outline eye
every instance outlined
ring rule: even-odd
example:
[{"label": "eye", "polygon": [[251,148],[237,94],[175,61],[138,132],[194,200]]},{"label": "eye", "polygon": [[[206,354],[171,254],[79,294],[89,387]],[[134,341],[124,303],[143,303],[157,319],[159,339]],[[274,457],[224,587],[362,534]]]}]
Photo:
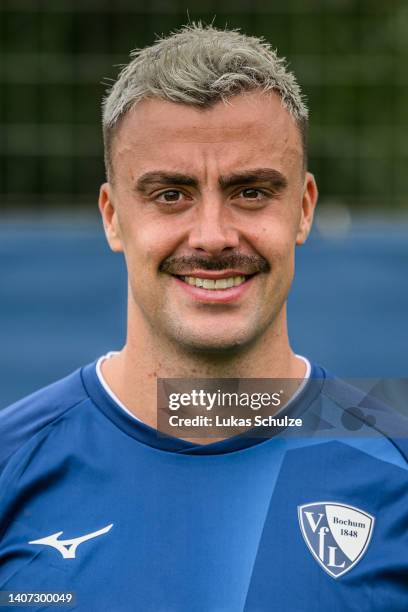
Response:
[{"label": "eye", "polygon": [[258,189],[252,188],[248,188],[244,189],[240,192],[245,199],[249,199],[254,200],[262,199],[265,195],[266,194],[262,191]]},{"label": "eye", "polygon": [[164,203],[168,203],[179,202],[181,198],[182,194],[179,190],[175,190],[174,189],[170,190],[167,190],[158,195],[157,200],[158,201]]}]

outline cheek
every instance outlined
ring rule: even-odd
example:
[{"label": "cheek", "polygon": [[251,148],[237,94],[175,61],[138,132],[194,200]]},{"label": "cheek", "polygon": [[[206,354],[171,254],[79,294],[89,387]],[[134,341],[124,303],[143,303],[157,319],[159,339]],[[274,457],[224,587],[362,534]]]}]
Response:
[{"label": "cheek", "polygon": [[272,224],[261,225],[258,230],[248,237],[248,241],[255,247],[259,254],[271,263],[283,262],[291,257],[294,251],[296,234],[290,224],[277,221]]},{"label": "cheek", "polygon": [[140,269],[141,267],[145,268],[157,267],[161,261],[172,253],[177,243],[177,235],[176,228],[172,229],[169,225],[159,221],[155,222],[146,222],[141,217],[137,223],[132,226],[125,236],[125,253],[128,263]]}]

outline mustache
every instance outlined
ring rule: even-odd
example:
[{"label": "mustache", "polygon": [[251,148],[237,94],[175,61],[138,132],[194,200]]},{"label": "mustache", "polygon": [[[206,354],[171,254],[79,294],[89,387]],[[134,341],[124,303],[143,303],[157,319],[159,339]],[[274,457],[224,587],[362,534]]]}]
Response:
[{"label": "mustache", "polygon": [[165,259],[159,266],[159,271],[177,275],[186,275],[197,270],[218,271],[233,269],[238,269],[244,274],[252,274],[260,272],[270,272],[270,265],[263,257],[256,255],[247,255],[236,253],[232,253],[221,257],[208,258],[195,256],[171,256]]}]

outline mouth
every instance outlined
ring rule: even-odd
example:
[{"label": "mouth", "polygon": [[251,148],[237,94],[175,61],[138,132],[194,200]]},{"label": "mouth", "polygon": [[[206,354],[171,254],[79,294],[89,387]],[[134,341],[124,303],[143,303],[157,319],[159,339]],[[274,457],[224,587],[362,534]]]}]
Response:
[{"label": "mouth", "polygon": [[200,276],[189,276],[191,275],[181,276],[177,275],[177,278],[190,286],[204,289],[210,291],[224,291],[242,285],[255,275],[245,275],[239,274],[241,275],[232,275],[220,278],[211,278]]},{"label": "mouth", "polygon": [[208,271],[201,271],[191,275],[172,275],[180,289],[194,301],[203,304],[222,305],[235,303],[239,303],[243,296],[248,292],[254,278],[259,273],[251,274],[243,274],[236,271],[226,271],[222,272]]}]

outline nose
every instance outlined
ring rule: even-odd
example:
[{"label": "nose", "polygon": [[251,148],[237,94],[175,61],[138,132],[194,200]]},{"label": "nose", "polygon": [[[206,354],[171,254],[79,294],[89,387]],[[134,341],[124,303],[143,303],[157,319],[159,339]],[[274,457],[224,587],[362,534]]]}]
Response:
[{"label": "nose", "polygon": [[189,235],[189,244],[190,248],[200,250],[212,255],[217,255],[224,251],[237,248],[239,244],[239,232],[234,226],[230,217],[230,212],[225,206],[223,202],[214,197],[208,197],[202,200],[196,210],[197,215]]}]

